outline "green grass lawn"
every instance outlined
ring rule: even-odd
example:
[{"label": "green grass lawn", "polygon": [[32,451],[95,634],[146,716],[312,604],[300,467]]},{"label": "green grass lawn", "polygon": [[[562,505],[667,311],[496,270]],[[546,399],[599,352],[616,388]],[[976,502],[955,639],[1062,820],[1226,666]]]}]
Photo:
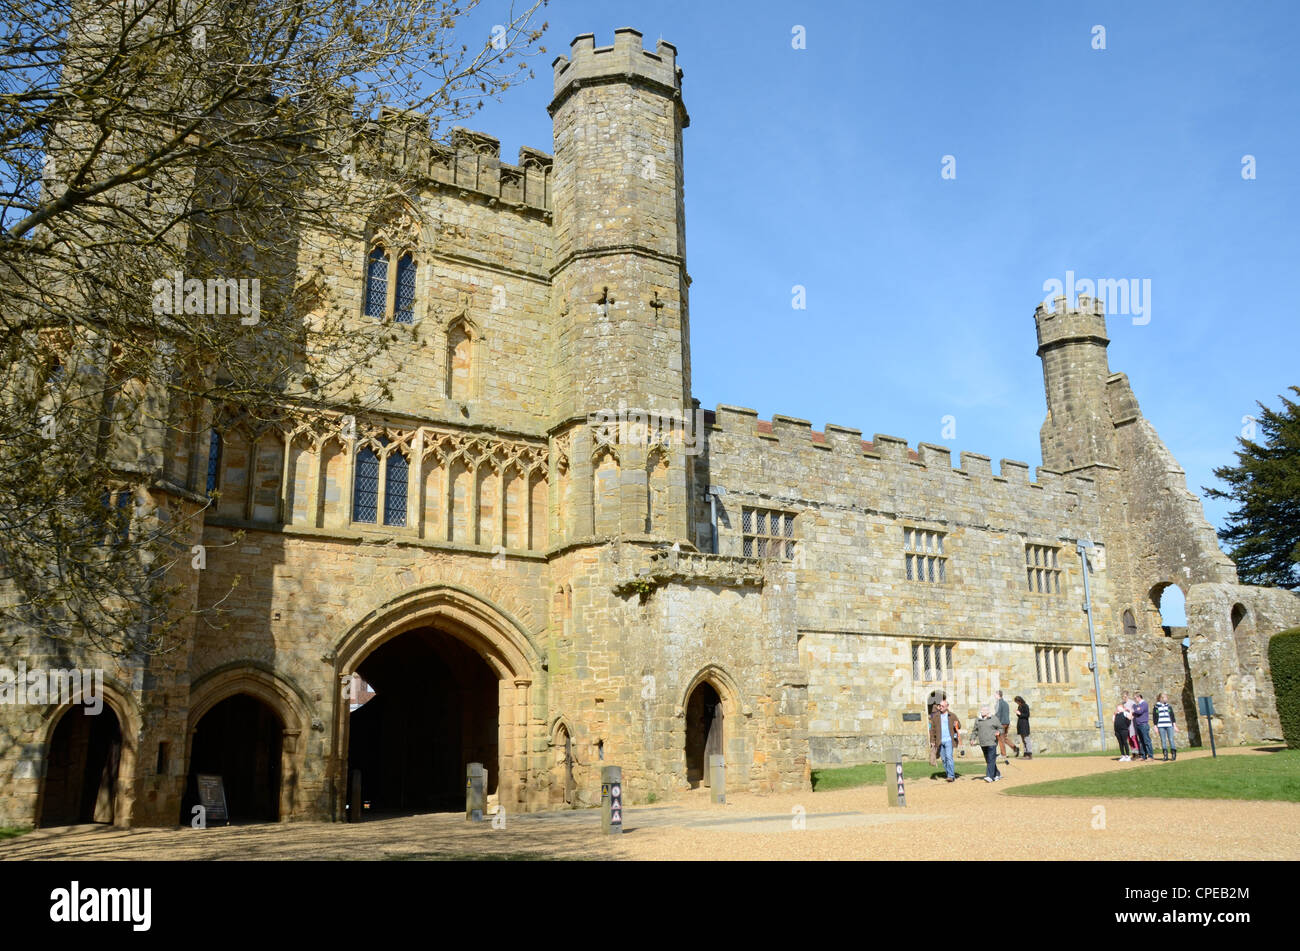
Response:
[{"label": "green grass lawn", "polygon": [[1300,802],[1300,750],[1284,750],[1257,756],[1237,755],[1153,764],[1115,764],[1115,771],[1021,786],[1006,790],[1007,795],[1040,796],[1225,799]]},{"label": "green grass lawn", "polygon": [[[824,791],[870,785],[884,785],[887,764],[892,776],[892,764],[874,763],[848,767],[812,770],[812,782],[814,791]],[[926,761],[908,760],[904,759],[904,780],[926,779],[934,775],[945,775],[942,763],[932,768]],[[971,755],[954,757],[954,767],[957,776],[983,775],[985,771],[984,756],[980,755],[972,759]]]},{"label": "green grass lawn", "polygon": [[3,840],[16,837],[31,831],[31,829],[27,827],[0,826],[0,840]]}]

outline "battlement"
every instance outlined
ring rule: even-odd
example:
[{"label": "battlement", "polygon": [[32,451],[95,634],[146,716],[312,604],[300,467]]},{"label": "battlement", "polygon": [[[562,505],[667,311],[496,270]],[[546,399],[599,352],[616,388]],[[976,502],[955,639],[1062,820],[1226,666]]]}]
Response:
[{"label": "battlement", "polygon": [[1035,480],[1030,482],[1028,463],[1002,458],[996,475],[989,456],[967,451],[960,452],[960,468],[953,469],[951,449],[944,446],[920,442],[914,450],[903,438],[875,433],[871,441],[862,440],[860,430],[828,423],[822,431],[814,430],[808,421],[775,413],[770,421],[758,418],[757,411],[749,408],[719,404],[711,414],[706,412],[705,420],[713,433],[752,437],[785,449],[797,450],[802,447],[859,459],[871,463],[889,463],[908,466],[958,478],[995,482],[1054,493],[1062,491],[1095,497],[1095,486],[1092,479],[1081,476],[1064,476],[1056,470],[1039,466],[1035,471]]},{"label": "battlement", "polygon": [[612,46],[596,47],[594,33],[580,34],[572,40],[569,56],[560,55],[553,61],[554,77],[554,98],[549,108],[552,116],[574,90],[586,85],[614,82],[646,85],[680,101],[682,70],[676,66],[676,47],[660,39],[654,52],[644,49],[641,32],[630,28],[615,29],[615,41]]},{"label": "battlement", "polygon": [[520,147],[517,164],[501,162],[499,139],[488,134],[459,127],[453,128],[448,145],[436,142],[430,137],[428,117],[418,113],[385,108],[377,120],[361,120],[361,127],[382,160],[400,162],[432,183],[475,194],[489,202],[546,212],[550,210],[553,157],[536,148]]},{"label": "battlement", "polygon": [[1077,307],[1070,307],[1067,298],[1063,295],[1054,298],[1053,307],[1049,310],[1043,301],[1037,305],[1034,315],[1038,336],[1040,356],[1046,348],[1067,342],[1092,341],[1106,345],[1110,342],[1106,332],[1104,300],[1084,295],[1079,295]]}]

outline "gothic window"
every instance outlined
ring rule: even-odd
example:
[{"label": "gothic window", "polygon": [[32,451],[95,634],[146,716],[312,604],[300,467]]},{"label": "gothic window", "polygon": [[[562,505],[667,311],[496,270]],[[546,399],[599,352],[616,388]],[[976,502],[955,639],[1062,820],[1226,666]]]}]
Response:
[{"label": "gothic window", "polygon": [[220,435],[215,428],[210,431],[209,450],[207,463],[206,490],[209,495],[217,489],[222,453],[222,441]]},{"label": "gothic window", "polygon": [[409,463],[406,457],[398,450],[389,455],[386,461],[385,472],[384,524],[392,526],[406,526]]},{"label": "gothic window", "polygon": [[414,305],[416,281],[416,267],[412,254],[408,252],[399,259],[397,266],[395,302],[395,322],[411,325],[414,321]]},{"label": "gothic window", "polygon": [[387,308],[389,258],[382,246],[376,246],[370,253],[367,264],[365,294],[365,316],[382,321],[385,317]]},{"label": "gothic window", "polygon": [[353,522],[375,523],[377,519],[379,475],[379,457],[371,447],[365,446],[357,451],[354,484],[354,500]]}]

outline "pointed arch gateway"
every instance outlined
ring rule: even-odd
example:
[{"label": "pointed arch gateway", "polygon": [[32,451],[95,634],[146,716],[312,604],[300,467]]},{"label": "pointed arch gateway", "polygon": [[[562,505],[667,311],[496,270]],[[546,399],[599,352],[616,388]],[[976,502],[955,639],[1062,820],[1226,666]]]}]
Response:
[{"label": "pointed arch gateway", "polygon": [[728,747],[744,746],[738,735],[743,709],[740,692],[733,678],[719,666],[710,664],[698,672],[683,692],[678,710],[684,721],[684,746],[686,779],[691,789],[709,785],[708,760],[709,755],[723,755],[731,767],[735,756],[728,756]]},{"label": "pointed arch gateway", "polygon": [[[331,769],[332,815],[344,819],[351,774],[359,771],[362,791],[358,816],[369,802],[370,814],[464,809],[465,766],[480,761],[488,771],[488,793],[496,792],[507,812],[535,806],[525,798],[533,765],[529,738],[543,736],[546,723],[533,715],[545,655],[518,620],[490,601],[457,585],[436,585],[407,592],[372,611],[338,641],[335,652],[336,691]],[[371,686],[376,696],[354,709],[346,693],[354,673]]]}]

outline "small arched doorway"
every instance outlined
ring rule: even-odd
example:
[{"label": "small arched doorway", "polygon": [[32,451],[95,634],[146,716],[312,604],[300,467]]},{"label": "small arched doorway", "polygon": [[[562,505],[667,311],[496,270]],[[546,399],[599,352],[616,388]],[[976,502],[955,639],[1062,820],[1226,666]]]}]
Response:
[{"label": "small arched doorway", "polygon": [[555,767],[560,776],[560,781],[553,788],[552,803],[557,804],[573,805],[576,798],[575,760],[572,736],[566,724],[561,721],[555,729],[553,741],[555,760]]},{"label": "small arched doorway", "polygon": [[193,807],[199,803],[197,780],[199,774],[220,775],[222,779],[229,817],[232,822],[275,822],[280,818],[282,748],[285,726],[279,715],[266,703],[246,693],[237,693],[213,705],[198,721],[192,739],[189,770],[181,820],[184,825],[189,825]]},{"label": "small arched doorway", "polygon": [[707,768],[708,756],[724,754],[724,713],[722,699],[716,688],[707,681],[701,681],[690,694],[686,709],[686,758],[687,780],[692,789],[710,785]]},{"label": "small arched doorway", "polygon": [[114,823],[117,819],[118,783],[123,749],[121,724],[114,710],[106,703],[97,715],[90,715],[73,705],[61,716],[50,741],[40,820],[40,826],[56,826],[86,823]]}]

